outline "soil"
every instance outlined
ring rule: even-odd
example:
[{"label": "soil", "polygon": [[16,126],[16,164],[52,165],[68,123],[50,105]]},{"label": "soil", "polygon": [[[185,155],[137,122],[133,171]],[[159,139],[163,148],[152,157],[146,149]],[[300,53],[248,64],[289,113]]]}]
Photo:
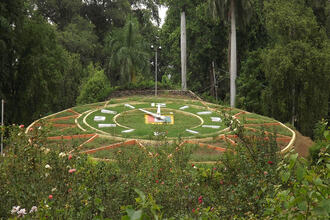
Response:
[{"label": "soil", "polygon": [[304,136],[299,132],[297,131],[295,131],[296,135],[296,140],[294,146],[295,151],[300,155],[298,156],[304,157],[308,157],[309,155],[309,149],[314,143],[311,139],[311,138]]}]

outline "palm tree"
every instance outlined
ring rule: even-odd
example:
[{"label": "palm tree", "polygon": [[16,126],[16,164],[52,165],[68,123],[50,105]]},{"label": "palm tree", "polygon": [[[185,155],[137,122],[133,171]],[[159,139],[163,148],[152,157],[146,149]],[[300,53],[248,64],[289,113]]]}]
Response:
[{"label": "palm tree", "polygon": [[230,53],[230,65],[229,69],[230,75],[230,106],[235,107],[236,88],[237,66],[237,52],[236,29],[236,18],[237,16],[236,11],[241,11],[240,16],[245,11],[250,8],[250,1],[244,0],[209,0],[210,7],[213,11],[214,16],[219,16],[225,18],[228,13],[228,20],[230,20],[231,27],[230,36],[230,50],[228,50]]},{"label": "palm tree", "polygon": [[129,18],[126,23],[123,29],[115,32],[114,36],[110,36],[107,41],[107,50],[110,54],[110,58],[108,64],[108,66],[111,72],[118,71],[120,78],[122,82],[134,82],[136,77],[137,72],[144,72],[149,70],[149,62],[148,60],[149,56],[146,45],[143,45],[143,41],[142,37],[139,32],[138,23],[135,19]]},{"label": "palm tree", "polygon": [[187,65],[186,44],[186,22],[185,11],[184,6],[181,12],[181,50],[181,68],[182,90],[187,90],[187,81],[186,77]]},{"label": "palm tree", "polygon": [[181,86],[182,90],[187,90],[187,64],[186,45],[187,45],[186,40],[186,12],[185,8],[188,3],[189,5],[189,0],[163,0],[162,3],[166,5],[168,7],[172,7],[180,10],[181,23],[180,27],[181,37],[181,42],[180,46],[181,52],[181,81],[182,79]]}]

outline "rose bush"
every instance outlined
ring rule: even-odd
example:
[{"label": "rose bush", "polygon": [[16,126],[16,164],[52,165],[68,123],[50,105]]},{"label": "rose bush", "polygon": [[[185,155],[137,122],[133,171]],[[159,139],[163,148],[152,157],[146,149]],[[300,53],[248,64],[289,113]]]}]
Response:
[{"label": "rose bush", "polygon": [[276,218],[280,216],[287,218],[318,216],[328,218],[329,196],[328,192],[329,178],[329,156],[324,149],[317,165],[310,165],[309,161],[292,156],[280,157],[274,136],[266,138],[262,132],[256,137],[247,136],[237,122],[230,122],[238,137],[238,145],[234,147],[228,146],[228,150],[221,156],[216,164],[190,163],[190,156],[195,146],[187,145],[170,144],[165,141],[157,146],[132,148],[128,147],[116,152],[116,162],[97,161],[75,151],[70,154],[64,151],[63,145],[49,150],[44,129],[35,129],[27,137],[17,125],[9,128],[11,135],[6,141],[6,156],[0,158],[0,216],[4,218],[51,219],[102,219],[106,218],[117,219],[129,219],[135,213],[143,219],[147,217],[152,218],[190,219],[257,218]]}]

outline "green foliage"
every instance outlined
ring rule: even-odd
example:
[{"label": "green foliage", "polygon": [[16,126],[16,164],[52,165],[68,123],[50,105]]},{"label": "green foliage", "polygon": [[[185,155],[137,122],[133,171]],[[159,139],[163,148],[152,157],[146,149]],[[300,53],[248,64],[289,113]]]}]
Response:
[{"label": "green foliage", "polygon": [[288,121],[292,116],[297,119],[297,126],[303,133],[311,135],[312,126],[316,120],[326,116],[328,107],[327,102],[329,95],[329,88],[328,86],[330,78],[325,69],[327,61],[323,52],[307,43],[299,41],[294,41],[285,45],[277,45],[273,48],[266,51],[263,56],[264,63],[264,69],[269,85],[264,92],[263,99],[267,105],[264,106],[265,112],[274,117],[282,121]]},{"label": "green foliage", "polygon": [[328,135],[325,145],[323,145],[319,153],[319,158],[316,163],[312,164],[308,161],[302,158],[298,158],[298,154],[291,153],[285,156],[283,161],[279,165],[277,171],[282,181],[276,186],[275,197],[267,197],[268,204],[266,207],[265,216],[277,219],[329,219],[330,213],[329,187],[330,181],[330,156],[329,152],[330,146],[330,139]]},{"label": "green foliage", "polygon": [[[322,120],[317,122],[314,129],[314,140],[318,143],[314,144],[310,149],[309,147],[310,158],[315,165],[320,158],[320,153],[323,148],[327,146],[327,139],[329,135],[329,130],[328,121],[323,119]],[[330,149],[328,147],[327,152],[328,153],[330,153]]]},{"label": "green foliage", "polygon": [[61,43],[66,49],[72,53],[80,54],[80,59],[85,66],[95,59],[95,51],[97,47],[97,36],[93,32],[94,25],[87,20],[79,16],[77,16],[72,19],[71,23],[67,24],[62,31],[58,31],[58,38]]},{"label": "green foliage", "polygon": [[289,41],[296,41],[298,40],[306,42],[310,42],[315,41],[320,39],[320,34],[318,30],[319,29],[314,15],[312,9],[305,4],[305,0],[291,0],[287,1],[283,0],[271,0],[265,1],[266,19],[266,26],[268,31],[271,35],[270,36],[283,45]]},{"label": "green foliage", "polygon": [[110,87],[110,82],[104,73],[104,71],[99,67],[94,67],[92,63],[87,67],[88,77],[83,83],[80,90],[80,94],[77,98],[77,103],[82,104],[103,101],[109,96],[112,90],[111,85]]},{"label": "green foliage", "polygon": [[139,32],[138,22],[133,18],[130,17],[127,21],[123,29],[111,35],[108,36],[106,45],[105,52],[109,57],[107,61],[108,62],[107,69],[107,74],[110,79],[114,80],[118,80],[123,84],[135,82],[137,74],[142,73],[148,72],[149,68],[149,64],[148,59],[149,55],[146,51],[147,46],[143,43],[143,39]]},{"label": "green foliage", "polygon": [[51,21],[57,24],[60,30],[63,30],[64,27],[71,22],[71,19],[78,14],[82,6],[82,1],[78,0],[59,0],[61,1],[55,0],[31,0],[31,2],[35,3],[38,8],[40,12],[45,18],[49,18],[50,20]]},{"label": "green foliage", "polygon": [[242,63],[240,76],[237,81],[239,94],[238,93],[237,103],[239,107],[247,110],[252,112],[261,113],[263,105],[259,100],[264,88],[267,83],[265,77],[261,64],[262,50],[258,50],[250,52],[247,56],[246,60]]},{"label": "green foliage", "polygon": [[285,1],[279,0],[265,1],[263,13],[265,21],[261,20],[265,27],[270,40],[266,49],[259,49],[252,52],[248,53],[246,60],[242,63],[241,74],[239,80],[239,104],[248,110],[268,115],[282,121],[289,121],[303,133],[306,135],[312,136],[313,125],[319,120],[327,116],[328,109],[329,87],[330,78],[327,70],[329,67],[329,43],[326,39],[324,30],[319,27],[312,10],[304,1],[296,0]]},{"label": "green foliage", "polygon": [[323,120],[317,122],[315,125],[313,132],[314,132],[314,140],[319,141],[325,140],[324,132],[329,129],[328,121],[324,119],[321,119]]},{"label": "green foliage", "polygon": [[70,54],[66,51],[56,42],[55,29],[37,14],[31,13],[29,18],[22,19],[20,24],[17,24],[12,34],[11,39],[12,43],[6,43],[7,55],[10,60],[2,59],[1,65],[5,67],[3,73],[1,73],[1,85],[0,89],[6,102],[7,109],[11,110],[5,116],[12,121],[30,122],[34,119],[45,113],[62,109],[75,104],[75,100],[80,82],[79,74],[81,71],[81,66],[78,56]]},{"label": "green foliage", "polygon": [[[225,68],[227,62],[225,49],[227,46],[226,40],[227,36],[224,30],[227,30],[223,23],[210,17],[207,9],[208,5],[206,1],[195,0],[193,1],[167,1],[169,7],[165,24],[163,25],[160,37],[160,43],[163,49],[161,53],[160,64],[162,65],[159,71],[165,75],[171,74],[171,79],[176,83],[181,82],[180,44],[180,12],[184,5],[186,15],[187,47],[187,78],[188,88],[192,90],[200,93],[207,92],[215,97],[212,67],[212,60],[215,64],[216,78],[224,78],[222,73],[218,72],[218,68],[226,69]],[[225,96],[226,90],[228,86],[226,82],[222,82],[219,86],[219,91],[221,91],[221,96]]]},{"label": "green foliage", "polygon": [[[42,219],[46,218],[57,219],[103,219],[107,218],[118,219],[123,215],[122,219],[181,219],[274,218],[328,218],[329,194],[329,134],[325,147],[321,149],[319,159],[315,165],[298,158],[296,154],[289,154],[282,159],[277,152],[277,147],[273,136],[267,141],[263,132],[256,136],[247,136],[237,122],[226,117],[225,121],[235,130],[239,140],[238,145],[224,153],[219,163],[213,165],[193,164],[189,162],[193,149],[190,145],[169,144],[164,140],[150,148],[143,147],[120,149],[114,152],[116,162],[96,162],[74,151],[71,155],[65,152],[65,145],[50,149],[47,140],[47,125],[43,124],[26,135],[23,129],[16,126],[9,128],[11,135],[6,141],[5,157],[0,157],[0,195],[1,199],[0,214],[3,218],[18,217],[19,213],[15,212],[14,206],[20,206],[20,210],[25,208],[27,213],[25,217],[31,219]],[[33,206],[37,206],[37,212],[28,213]]]}]

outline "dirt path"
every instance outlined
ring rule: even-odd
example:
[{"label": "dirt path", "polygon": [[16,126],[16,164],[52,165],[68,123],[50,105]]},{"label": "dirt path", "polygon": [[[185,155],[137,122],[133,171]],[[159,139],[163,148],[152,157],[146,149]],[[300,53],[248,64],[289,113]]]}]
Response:
[{"label": "dirt path", "polygon": [[295,150],[299,155],[303,157],[307,157],[309,154],[309,147],[311,147],[314,143],[311,139],[311,138],[304,136],[299,132],[296,130],[295,129],[296,136],[296,140],[294,145]]}]

